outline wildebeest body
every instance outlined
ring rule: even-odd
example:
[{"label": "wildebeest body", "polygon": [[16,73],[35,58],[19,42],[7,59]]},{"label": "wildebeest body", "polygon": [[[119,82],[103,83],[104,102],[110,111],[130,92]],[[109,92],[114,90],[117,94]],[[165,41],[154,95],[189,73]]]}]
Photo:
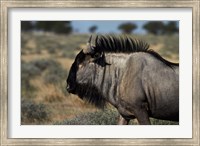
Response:
[{"label": "wildebeest body", "polygon": [[161,62],[159,62],[153,57],[149,54],[145,53],[134,53],[128,60],[126,69],[122,78],[119,86],[120,92],[119,100],[123,100],[118,103],[123,103],[130,106],[125,107],[130,107],[129,111],[132,109],[133,114],[135,109],[141,110],[141,107],[148,112],[148,115],[155,118],[170,120],[174,120],[177,121],[179,117],[179,78],[178,67],[174,66],[173,68],[167,67],[166,69],[166,65]]},{"label": "wildebeest body", "polygon": [[140,124],[150,124],[149,117],[161,119],[179,121],[179,69],[178,65],[169,62],[165,62],[154,54],[145,51],[121,52],[117,52],[95,51],[91,53],[81,51],[77,56],[72,66],[67,80],[68,86],[68,91],[88,100],[98,106],[102,106],[107,101],[117,108],[121,116],[123,122],[119,124],[128,123],[129,120],[136,117]]}]

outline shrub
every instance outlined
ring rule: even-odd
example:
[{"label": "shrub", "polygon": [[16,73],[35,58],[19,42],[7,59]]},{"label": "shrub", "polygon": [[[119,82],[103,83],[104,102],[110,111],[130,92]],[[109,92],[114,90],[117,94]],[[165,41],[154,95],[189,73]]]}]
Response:
[{"label": "shrub", "polygon": [[64,51],[61,56],[62,57],[73,59],[74,59],[76,54],[72,51],[67,51],[69,52]]},{"label": "shrub", "polygon": [[67,76],[67,71],[62,68],[60,64],[57,64],[59,65],[55,65],[50,67],[49,68],[44,77],[44,79],[45,83],[50,84],[57,84],[62,82],[64,77],[65,79]]},{"label": "shrub", "polygon": [[75,117],[75,118],[68,120],[63,120],[65,121],[54,123],[57,125],[115,125],[117,124],[118,116],[119,116],[117,111],[105,109],[105,110],[93,112],[94,113],[85,113]]},{"label": "shrub", "polygon": [[172,121],[162,120],[151,118],[150,117],[151,124],[154,125],[177,125],[180,123],[178,122]]},{"label": "shrub", "polygon": [[53,60],[49,59],[41,59],[39,60],[35,60],[31,62],[34,66],[38,67],[39,69],[43,71],[49,67],[57,66],[61,65],[60,64]]},{"label": "shrub", "polygon": [[22,96],[25,96],[30,98],[34,97],[34,91],[36,91],[36,86],[35,88],[32,84],[31,86],[30,80],[34,78],[36,76],[41,74],[41,70],[38,67],[31,63],[28,63],[22,62],[21,67],[21,86]]},{"label": "shrub", "polygon": [[35,75],[40,75],[41,71],[40,68],[39,68],[32,63],[33,62],[27,63],[23,63],[22,61],[21,71],[22,75],[22,79],[25,78],[29,78],[37,76]]},{"label": "shrub", "polygon": [[52,54],[56,53],[56,49],[58,48],[50,47],[49,46],[48,51],[51,55]]},{"label": "shrub", "polygon": [[27,80],[23,80],[23,82],[21,82],[21,93],[22,97],[34,98],[35,96],[35,91],[37,91],[37,88],[35,86],[31,85],[29,81]]},{"label": "shrub", "polygon": [[[113,109],[105,109],[107,110],[92,112],[94,113],[86,113],[79,115],[72,119],[67,119],[63,121],[59,122],[56,122],[55,125],[116,125],[118,123],[118,119],[119,115],[117,110]],[[162,120],[151,118],[150,117],[151,124],[154,125],[177,125],[180,123],[178,122],[169,121],[165,120]],[[130,121],[129,125],[138,125],[138,123],[136,119]]]},{"label": "shrub", "polygon": [[62,87],[63,89],[63,82],[64,80],[67,76],[67,71],[63,69],[61,65],[57,62],[53,60],[49,59],[42,59],[38,60],[34,60],[30,62],[26,63],[27,62],[22,61],[21,74],[21,81],[22,97],[34,97],[34,91],[36,91],[36,87],[30,83],[30,80],[34,79],[37,76],[42,75],[43,78],[45,83],[48,84],[53,84],[57,86],[59,85],[61,89]]},{"label": "shrub", "polygon": [[32,101],[28,100],[22,100],[21,105],[21,119],[22,123],[38,123],[50,120],[50,112],[47,108],[47,106],[41,103],[37,104]]},{"label": "shrub", "polygon": [[22,69],[21,67],[22,76],[24,76],[26,78],[34,77],[38,75],[41,75],[42,71],[46,70],[46,69],[56,73],[60,71],[63,71],[61,65],[57,62],[53,60],[49,59],[48,60],[42,59],[38,60],[34,60],[30,62],[26,63],[27,62],[22,62]]}]

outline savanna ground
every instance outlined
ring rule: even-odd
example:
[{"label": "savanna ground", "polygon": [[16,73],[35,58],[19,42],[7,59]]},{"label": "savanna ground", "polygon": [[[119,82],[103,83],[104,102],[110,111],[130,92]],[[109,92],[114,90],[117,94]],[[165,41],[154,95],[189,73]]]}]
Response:
[{"label": "savanna ground", "polygon": [[[83,101],[76,96],[68,93],[66,90],[66,79],[71,65],[77,53],[85,44],[89,36],[90,35],[84,34],[57,35],[52,33],[26,32],[22,32],[21,39],[21,114],[21,124],[26,125],[40,125],[38,124],[47,125],[58,125],[62,124],[67,125],[114,125],[117,123],[118,113],[110,104],[103,110],[97,109],[93,106]],[[150,48],[160,53],[161,56],[173,62],[178,62],[179,58],[179,39],[178,35],[164,36],[156,36],[148,34],[149,35],[133,35],[137,38],[144,40],[150,44]],[[159,125],[163,124],[167,125],[179,124],[176,122],[153,119],[151,119],[152,124]],[[129,124],[138,124],[136,120],[134,120]]]}]

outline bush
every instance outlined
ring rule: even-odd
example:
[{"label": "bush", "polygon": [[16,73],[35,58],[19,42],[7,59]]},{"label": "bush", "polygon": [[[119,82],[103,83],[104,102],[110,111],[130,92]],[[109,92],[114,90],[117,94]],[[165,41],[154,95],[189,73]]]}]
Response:
[{"label": "bush", "polygon": [[70,58],[70,59],[74,59],[76,55],[76,54],[72,51],[65,52],[67,51],[63,52],[61,57]]},{"label": "bush", "polygon": [[31,85],[30,80],[34,79],[37,76],[42,75],[42,72],[46,70],[44,78],[45,82],[51,84],[56,84],[63,81],[63,78],[66,78],[67,74],[67,71],[63,70],[60,64],[57,62],[53,60],[46,60],[42,59],[40,60],[35,60],[27,63],[22,61],[21,70],[21,81],[22,97],[27,97],[31,98],[34,97],[34,92],[36,91],[36,87],[33,85]]},{"label": "bush", "polygon": [[37,104],[29,100],[22,100],[21,105],[21,114],[22,112],[21,119],[22,123],[38,123],[50,120],[50,112],[47,108],[47,106],[41,103]]},{"label": "bush", "polygon": [[72,30],[71,23],[70,21],[35,21],[36,25],[35,24],[35,29],[37,30],[49,32],[53,32],[59,34],[70,34]]},{"label": "bush", "polygon": [[21,79],[22,87],[26,88],[24,89],[30,89],[27,87],[30,87],[30,80],[34,78],[36,76],[41,75],[42,72],[46,70],[44,77],[44,79],[45,83],[54,84],[56,84],[63,81],[64,80],[62,79],[67,77],[67,71],[63,69],[61,65],[57,62],[53,60],[46,60],[42,59],[40,60],[36,60],[26,63],[27,62],[22,62],[21,73]]},{"label": "bush", "polygon": [[56,53],[56,48],[50,47],[49,46],[48,51],[51,55],[52,54]]},{"label": "bush", "polygon": [[124,23],[119,26],[118,29],[122,31],[124,33],[131,34],[133,30],[134,31],[137,27],[137,25],[133,23],[127,22],[129,23]]},{"label": "bush", "polygon": [[27,63],[23,63],[22,61],[21,71],[22,75],[22,79],[27,78],[36,77],[34,76],[40,75],[41,71],[40,68],[39,68],[32,63],[33,62]]},{"label": "bush", "polygon": [[57,84],[62,82],[64,77],[65,79],[67,76],[67,71],[62,68],[60,64],[58,64],[50,67],[49,68],[44,77],[44,79],[45,83],[50,84]]},{"label": "bush", "polygon": [[35,96],[35,91],[37,91],[37,88],[29,83],[31,82],[27,80],[23,80],[23,82],[21,82],[21,93],[22,97],[34,98]]},{"label": "bush", "polygon": [[55,123],[55,125],[115,125],[117,124],[118,116],[119,116],[117,111],[111,110],[105,109],[107,110],[98,111],[91,113],[85,113],[75,117],[76,118],[74,118],[70,120],[63,120],[65,121]]},{"label": "bush", "polygon": [[35,88],[32,84],[31,86],[30,80],[34,78],[36,76],[41,74],[41,70],[38,67],[31,63],[28,63],[22,62],[21,67],[21,83],[22,97],[25,96],[30,98],[34,97],[34,91],[36,91],[36,86]]},{"label": "bush", "polygon": [[151,124],[154,125],[177,125],[180,123],[178,122],[172,121],[162,120],[151,118],[150,117]]},{"label": "bush", "polygon": [[[118,123],[118,119],[119,115],[118,111],[114,109],[105,109],[107,110],[98,111],[91,113],[86,113],[79,115],[72,119],[67,119],[61,122],[56,122],[55,125],[116,125]],[[162,120],[151,118],[150,118],[151,124],[154,125],[177,125],[180,123],[178,122],[164,120]],[[138,123],[136,119],[130,121],[129,125],[138,125]]]},{"label": "bush", "polygon": [[38,60],[35,60],[30,63],[34,64],[34,66],[38,67],[40,70],[45,71],[43,70],[50,68],[48,67],[60,66],[60,64],[53,60],[49,59],[42,59]]}]

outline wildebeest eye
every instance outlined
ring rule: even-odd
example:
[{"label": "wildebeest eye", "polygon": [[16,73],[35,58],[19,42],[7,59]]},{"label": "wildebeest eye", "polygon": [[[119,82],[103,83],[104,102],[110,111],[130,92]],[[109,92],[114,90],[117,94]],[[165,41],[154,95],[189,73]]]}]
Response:
[{"label": "wildebeest eye", "polygon": [[92,56],[92,57],[96,59],[100,58],[101,56],[102,55],[98,52],[96,53]]},{"label": "wildebeest eye", "polygon": [[79,69],[83,67],[83,65],[81,64],[79,64]]}]

